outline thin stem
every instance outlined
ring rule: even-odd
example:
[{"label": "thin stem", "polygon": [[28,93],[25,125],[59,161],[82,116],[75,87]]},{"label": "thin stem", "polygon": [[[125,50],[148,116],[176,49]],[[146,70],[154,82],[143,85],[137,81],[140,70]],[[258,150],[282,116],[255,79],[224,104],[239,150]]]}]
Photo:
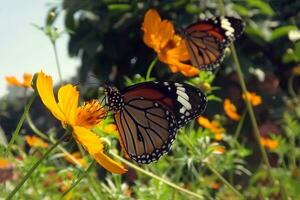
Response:
[{"label": "thin stem", "polygon": [[244,123],[244,120],[247,113],[247,109],[244,109],[243,113],[242,114],[239,122],[234,135],[234,138],[233,138],[235,142],[237,140],[239,136]]},{"label": "thin stem", "polygon": [[29,126],[35,134],[36,134],[42,138],[48,141],[51,140],[45,135],[47,134],[42,133],[35,125],[32,120],[30,114],[28,113],[26,117],[27,122]]},{"label": "thin stem", "polygon": [[219,172],[207,163],[206,164],[206,165],[212,173],[216,175],[222,182],[223,183],[236,194],[239,198],[244,199],[243,195],[230,184]]},{"label": "thin stem", "polygon": [[[259,130],[255,116],[252,106],[249,101],[245,99],[246,106],[250,117],[250,120],[252,124],[254,136],[259,146],[260,151],[262,156],[262,159],[266,166],[267,166],[267,170],[270,180],[273,185],[275,184],[275,179],[272,174],[271,167],[266,151],[263,145],[261,144],[260,139],[260,134]],[[238,75],[240,83],[243,93],[247,93],[247,89],[243,74],[238,58],[235,48],[234,44],[231,42],[230,46],[232,54],[232,57],[235,64],[236,71]],[[288,199],[287,193],[281,182],[280,183],[280,190],[281,196],[284,200]],[[219,4],[220,10],[225,16],[225,7],[223,1],[224,0],[219,0]]]},{"label": "thin stem", "polygon": [[295,91],[294,92],[293,83],[295,76],[293,74],[289,77],[288,82],[288,90],[289,94],[294,98],[292,99],[297,99],[297,95]]},{"label": "thin stem", "polygon": [[42,158],[41,158],[31,167],[27,173],[23,178],[13,190],[6,198],[6,200],[10,200],[14,196],[27,180],[42,162],[43,161],[47,158],[50,153],[64,140],[69,133],[67,131],[61,138],[46,151]]},{"label": "thin stem", "polygon": [[151,76],[150,78],[151,74],[151,73],[154,67],[158,60],[158,57],[156,57],[151,63],[149,67],[148,68],[146,75],[146,80],[150,80]]},{"label": "thin stem", "polygon": [[183,188],[171,182],[156,175],[150,172],[145,170],[130,162],[116,154],[112,152],[109,153],[119,160],[127,165],[132,168],[146,175],[151,177],[168,185],[173,188],[177,189],[177,190],[195,197],[199,199],[203,199],[203,196],[199,194],[193,192]]},{"label": "thin stem", "polygon": [[56,45],[55,41],[53,42],[52,43],[52,44],[55,56],[56,64],[58,72],[59,79],[60,81],[60,85],[64,84],[63,83],[63,82],[60,66],[58,56]]},{"label": "thin stem", "polygon": [[81,172],[77,180],[74,182],[73,183],[68,189],[68,190],[64,192],[61,198],[62,199],[75,187],[79,184],[79,183],[88,173],[92,168],[96,162],[95,161],[94,159],[89,166],[85,171]]},{"label": "thin stem", "polygon": [[19,121],[15,130],[12,135],[12,137],[6,149],[6,155],[9,152],[13,144],[16,139],[23,124],[27,115],[32,104],[34,100],[37,95],[35,91],[30,98],[27,104],[25,105],[23,114],[22,115]]},{"label": "thin stem", "polygon": [[[31,116],[30,118],[29,112],[27,116],[27,121],[29,125],[29,126],[35,134],[36,134],[42,138],[53,143],[53,144],[57,142],[54,138],[48,138],[48,136],[44,133],[39,130],[32,121]],[[82,164],[71,154],[63,147],[60,145],[58,145],[58,149],[59,149],[68,157],[78,166],[81,168],[82,168]]]}]

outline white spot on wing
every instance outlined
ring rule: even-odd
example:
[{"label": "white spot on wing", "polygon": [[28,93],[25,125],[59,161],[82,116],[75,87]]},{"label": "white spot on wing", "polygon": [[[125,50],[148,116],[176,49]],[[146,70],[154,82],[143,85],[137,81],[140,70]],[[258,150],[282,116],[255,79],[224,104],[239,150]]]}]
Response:
[{"label": "white spot on wing", "polygon": [[183,85],[179,83],[175,83],[175,86],[179,87],[183,86]]},{"label": "white spot on wing", "polygon": [[182,97],[180,96],[178,96],[177,99],[187,110],[190,110],[191,108],[191,104],[186,100]]},{"label": "white spot on wing", "polygon": [[185,109],[187,108],[183,107],[178,111],[183,114],[185,114],[183,113],[187,110]]},{"label": "white spot on wing", "polygon": [[176,87],[176,89],[181,91],[184,92],[185,92],[185,88],[183,87]]},{"label": "white spot on wing", "polygon": [[182,97],[186,100],[188,101],[189,99],[188,95],[186,93],[179,90],[176,91],[177,95],[178,95]]}]

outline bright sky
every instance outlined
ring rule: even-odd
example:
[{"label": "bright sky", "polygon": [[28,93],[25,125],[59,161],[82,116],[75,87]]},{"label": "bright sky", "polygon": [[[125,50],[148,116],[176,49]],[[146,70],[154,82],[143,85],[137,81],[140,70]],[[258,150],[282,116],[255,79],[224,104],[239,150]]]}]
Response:
[{"label": "bright sky", "polygon": [[[4,95],[7,91],[7,84],[4,77],[12,75],[22,80],[22,76],[24,72],[33,73],[43,70],[46,73],[52,76],[55,82],[58,82],[58,74],[56,68],[54,53],[49,39],[40,31],[35,28],[32,24],[43,26],[45,22],[45,16],[49,8],[49,0],[32,0],[28,1],[18,0],[12,0],[3,2],[0,8],[0,34],[1,32],[0,42],[0,96]],[[76,74],[77,69],[80,63],[80,59],[70,58],[67,52],[68,35],[64,34],[57,42],[57,45],[63,79],[70,77]],[[60,16],[59,20],[56,23],[56,25],[61,31],[63,27],[63,16]]]}]

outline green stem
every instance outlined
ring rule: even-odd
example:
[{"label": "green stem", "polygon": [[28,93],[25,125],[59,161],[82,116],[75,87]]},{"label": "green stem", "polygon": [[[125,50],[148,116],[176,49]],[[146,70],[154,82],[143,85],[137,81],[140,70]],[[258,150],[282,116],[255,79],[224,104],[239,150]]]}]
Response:
[{"label": "green stem", "polygon": [[45,135],[47,134],[42,133],[35,125],[32,120],[30,114],[28,113],[26,117],[27,122],[29,126],[32,130],[32,131],[42,138],[48,141],[49,141],[49,138]]},{"label": "green stem", "polygon": [[[262,159],[266,166],[267,166],[267,170],[270,180],[273,185],[275,184],[275,179],[272,174],[270,162],[269,162],[266,151],[263,145],[261,144],[260,139],[260,134],[259,130],[255,116],[252,106],[249,101],[245,99],[246,106],[250,117],[250,120],[252,124],[254,136],[259,146],[260,151],[262,156]],[[243,74],[238,58],[235,48],[234,44],[231,42],[230,46],[234,63],[235,63],[236,71],[238,75],[240,83],[240,85],[244,94],[247,92],[247,89]],[[282,199],[287,200],[288,198],[287,193],[281,182],[279,182],[280,186],[280,191]],[[225,16],[225,7],[223,1],[224,0],[219,0],[219,4],[220,10]]]},{"label": "green stem", "polygon": [[288,91],[290,95],[291,95],[293,99],[297,99],[297,95],[295,91],[294,90],[293,85],[293,81],[295,77],[293,74],[289,77],[288,82]]},{"label": "green stem", "polygon": [[92,168],[96,162],[95,161],[94,159],[89,166],[85,171],[81,172],[77,180],[69,187],[67,191],[64,192],[61,198],[62,199],[75,187],[79,184],[79,183],[88,173]]},{"label": "green stem", "polygon": [[222,182],[223,183],[237,195],[240,199],[244,199],[243,195],[230,184],[219,172],[207,163],[206,164],[206,165],[212,173],[216,175]]},{"label": "green stem", "polygon": [[233,138],[235,142],[237,140],[239,136],[244,123],[244,120],[247,113],[247,111],[245,108],[242,114],[239,122],[234,135],[234,138]]},{"label": "green stem", "polygon": [[[36,127],[32,121],[31,116],[30,118],[29,112],[27,116],[27,121],[29,125],[29,126],[35,134],[36,134],[42,138],[53,143],[53,144],[57,142],[54,138],[48,138],[47,135],[42,132]],[[59,149],[75,163],[76,165],[77,166],[81,168],[83,167],[81,163],[71,154],[63,147],[60,145],[58,145],[58,149]]]},{"label": "green stem", "polygon": [[35,170],[48,156],[68,135],[70,133],[66,132],[61,138],[46,151],[42,158],[37,161],[29,170],[25,176],[23,178],[13,190],[6,198],[6,200],[10,200],[18,191],[23,185],[26,181],[32,174]]},{"label": "green stem", "polygon": [[158,60],[158,57],[156,57],[151,63],[149,67],[148,68],[146,75],[146,79],[147,81],[150,80],[151,76],[150,78],[151,74],[151,73],[154,67]]},{"label": "green stem", "polygon": [[109,153],[119,160],[127,165],[132,168],[146,175],[151,177],[168,185],[173,188],[177,189],[177,190],[190,195],[199,199],[203,199],[203,196],[199,194],[193,192],[183,188],[171,182],[156,175],[139,167],[123,158],[116,154],[112,152]]},{"label": "green stem", "polygon": [[53,42],[52,43],[52,44],[55,56],[56,64],[58,72],[59,79],[60,81],[60,85],[64,84],[63,83],[62,75],[59,61],[58,56],[56,45],[55,41]]},{"label": "green stem", "polygon": [[10,151],[13,144],[16,139],[23,124],[31,106],[34,100],[37,95],[35,91],[32,96],[30,98],[27,104],[25,105],[23,114],[22,115],[19,121],[15,130],[12,135],[12,137],[6,149],[6,153],[7,155],[9,151]]}]

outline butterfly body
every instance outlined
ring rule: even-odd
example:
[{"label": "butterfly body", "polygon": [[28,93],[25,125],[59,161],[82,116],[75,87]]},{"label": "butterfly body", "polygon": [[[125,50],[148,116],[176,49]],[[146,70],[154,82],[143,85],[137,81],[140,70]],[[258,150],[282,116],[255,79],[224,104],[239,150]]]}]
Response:
[{"label": "butterfly body", "polygon": [[207,19],[202,20],[190,25],[184,29],[181,29],[180,33],[184,40],[187,49],[189,54],[190,60],[193,66],[197,67],[203,70],[212,70],[216,68],[224,58],[225,50],[229,45],[231,41],[233,41],[240,36],[244,28],[244,24],[242,20],[232,17],[217,17],[213,18]]},{"label": "butterfly body", "polygon": [[184,83],[166,82],[146,82],[131,86],[121,91],[108,87],[105,90],[108,105],[110,110],[114,112],[114,116],[120,135],[122,145],[129,156],[138,163],[146,164],[158,160],[164,154],[170,150],[176,136],[177,130],[199,115],[205,110],[207,101],[205,95],[197,88]]}]

